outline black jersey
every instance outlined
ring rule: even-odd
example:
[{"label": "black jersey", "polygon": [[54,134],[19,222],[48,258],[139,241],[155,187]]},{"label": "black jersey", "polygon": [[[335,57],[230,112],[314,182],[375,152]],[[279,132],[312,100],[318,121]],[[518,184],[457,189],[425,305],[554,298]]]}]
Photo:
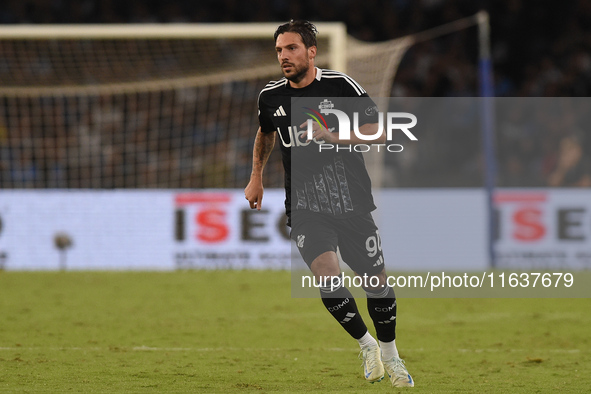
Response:
[{"label": "black jersey", "polygon": [[[306,128],[298,127],[308,119],[301,106],[295,104],[292,111],[292,98],[310,101],[317,99],[316,108],[323,100],[339,98],[361,98],[357,108],[348,108],[359,113],[359,126],[368,123],[377,123],[377,111],[364,111],[369,107],[375,108],[375,105],[361,86],[346,74],[335,71],[316,68],[316,76],[312,83],[302,88],[292,88],[286,78],[268,83],[259,95],[258,105],[260,126],[263,133],[278,132],[279,140],[285,174],[286,199],[285,204],[287,215],[290,220],[292,212],[311,212],[328,215],[338,219],[365,214],[374,210],[375,206],[371,192],[371,182],[367,172],[362,154],[353,150],[324,150],[320,153],[318,147],[321,142],[314,141],[306,143]],[[336,117],[327,116],[329,131],[338,130]]]}]

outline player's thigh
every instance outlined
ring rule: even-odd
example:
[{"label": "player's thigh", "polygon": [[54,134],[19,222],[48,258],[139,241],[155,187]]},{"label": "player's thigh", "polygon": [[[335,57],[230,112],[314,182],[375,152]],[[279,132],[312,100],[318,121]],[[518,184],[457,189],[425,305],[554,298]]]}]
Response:
[{"label": "player's thigh", "polygon": [[339,227],[339,249],[343,260],[352,270],[361,275],[366,274],[371,276],[379,274],[384,268],[384,261],[380,236],[378,229],[370,213],[348,219]]},{"label": "player's thigh", "polygon": [[295,242],[302,257],[308,266],[311,267],[313,261],[326,252],[337,252],[338,236],[333,226],[321,217],[317,218],[308,218],[304,220],[296,220],[292,221],[291,237]]}]

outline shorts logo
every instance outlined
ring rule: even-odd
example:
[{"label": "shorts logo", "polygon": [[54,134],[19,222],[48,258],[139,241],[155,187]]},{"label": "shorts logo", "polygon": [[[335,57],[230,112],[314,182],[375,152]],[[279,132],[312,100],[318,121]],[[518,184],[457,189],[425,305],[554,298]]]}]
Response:
[{"label": "shorts logo", "polygon": [[305,239],[305,235],[298,235],[297,238],[297,246],[298,248],[302,248],[304,244]]},{"label": "shorts logo", "polygon": [[381,265],[384,263],[383,256],[379,256],[378,260],[372,265],[375,267]]}]

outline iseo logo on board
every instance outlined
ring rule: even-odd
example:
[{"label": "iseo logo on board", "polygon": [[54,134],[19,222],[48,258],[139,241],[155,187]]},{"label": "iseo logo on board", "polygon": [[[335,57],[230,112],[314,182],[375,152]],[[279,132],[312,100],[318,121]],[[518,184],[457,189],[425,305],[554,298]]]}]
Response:
[{"label": "iseo logo on board", "polygon": [[591,227],[589,219],[591,214],[586,206],[569,203],[551,203],[547,192],[522,192],[518,193],[500,192],[495,195],[497,226],[497,233],[494,237],[498,240],[509,239],[516,243],[528,244],[550,240],[557,242],[569,242],[574,244],[591,240]]},{"label": "iseo logo on board", "polygon": [[279,233],[282,238],[289,240],[289,235],[285,223],[285,217],[283,213],[278,214],[265,209],[259,210],[252,210],[245,206],[243,199],[235,200],[236,193],[212,192],[194,192],[175,194],[174,238],[177,242],[186,244],[217,245],[230,241],[255,242],[265,242],[270,240],[274,233]]}]

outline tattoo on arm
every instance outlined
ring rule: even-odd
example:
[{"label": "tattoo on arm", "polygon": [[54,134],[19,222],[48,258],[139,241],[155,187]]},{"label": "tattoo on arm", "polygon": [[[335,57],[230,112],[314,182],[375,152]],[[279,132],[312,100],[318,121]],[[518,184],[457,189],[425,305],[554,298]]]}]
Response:
[{"label": "tattoo on arm", "polygon": [[253,151],[253,165],[252,174],[262,174],[263,169],[270,155],[275,143],[275,133],[264,133],[259,130],[255,139]]}]

